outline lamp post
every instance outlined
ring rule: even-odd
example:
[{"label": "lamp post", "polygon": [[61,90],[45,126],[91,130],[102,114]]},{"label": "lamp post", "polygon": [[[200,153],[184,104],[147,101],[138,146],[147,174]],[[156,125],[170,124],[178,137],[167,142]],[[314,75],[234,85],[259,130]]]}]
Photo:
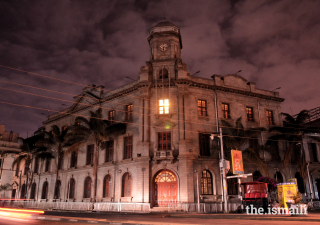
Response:
[{"label": "lamp post", "polygon": [[213,140],[215,136],[219,137],[220,139],[221,154],[220,165],[220,170],[222,177],[223,194],[224,206],[224,212],[227,213],[228,213],[227,195],[226,175],[225,172],[224,154],[223,145],[223,141],[222,128],[219,128],[220,133],[215,133],[211,134],[211,139]]}]

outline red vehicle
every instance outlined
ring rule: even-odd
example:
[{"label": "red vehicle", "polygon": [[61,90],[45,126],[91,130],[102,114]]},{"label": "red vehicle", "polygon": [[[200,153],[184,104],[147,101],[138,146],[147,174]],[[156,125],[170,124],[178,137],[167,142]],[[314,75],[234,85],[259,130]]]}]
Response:
[{"label": "red vehicle", "polygon": [[267,213],[268,201],[268,187],[267,183],[261,182],[243,182],[245,183],[241,183],[241,185],[244,185],[244,197],[242,203],[244,205],[244,209],[246,209],[246,206],[252,207],[249,205],[254,205],[252,206],[258,209],[259,208],[263,208],[265,213],[266,211]]}]

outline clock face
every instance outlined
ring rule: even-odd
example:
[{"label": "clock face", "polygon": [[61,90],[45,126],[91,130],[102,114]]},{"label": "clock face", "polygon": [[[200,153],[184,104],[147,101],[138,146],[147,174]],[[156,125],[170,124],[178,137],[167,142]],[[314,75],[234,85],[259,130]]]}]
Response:
[{"label": "clock face", "polygon": [[167,50],[168,46],[167,44],[163,43],[159,46],[159,47],[162,52],[163,50],[163,52]]}]

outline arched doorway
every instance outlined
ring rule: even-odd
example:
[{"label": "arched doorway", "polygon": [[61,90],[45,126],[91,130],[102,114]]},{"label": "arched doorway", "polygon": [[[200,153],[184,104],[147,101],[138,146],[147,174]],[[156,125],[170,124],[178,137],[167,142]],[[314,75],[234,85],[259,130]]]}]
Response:
[{"label": "arched doorway", "polygon": [[173,172],[169,170],[162,170],[155,176],[154,181],[154,205],[157,206],[173,206],[177,203],[178,199],[178,184],[177,179]]}]

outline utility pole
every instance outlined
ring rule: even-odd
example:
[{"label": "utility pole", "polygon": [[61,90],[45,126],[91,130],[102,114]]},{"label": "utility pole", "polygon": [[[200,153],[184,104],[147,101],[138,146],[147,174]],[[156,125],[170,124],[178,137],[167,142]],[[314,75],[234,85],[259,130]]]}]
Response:
[{"label": "utility pole", "polygon": [[220,168],[220,172],[222,176],[222,182],[223,190],[222,191],[224,203],[224,212],[227,213],[228,213],[227,195],[227,194],[226,175],[225,170],[224,149],[223,151],[223,141],[222,128],[219,128],[220,133],[215,133],[211,134],[211,139],[213,140],[215,136],[219,137],[220,139],[221,155],[220,164],[219,162]]}]

